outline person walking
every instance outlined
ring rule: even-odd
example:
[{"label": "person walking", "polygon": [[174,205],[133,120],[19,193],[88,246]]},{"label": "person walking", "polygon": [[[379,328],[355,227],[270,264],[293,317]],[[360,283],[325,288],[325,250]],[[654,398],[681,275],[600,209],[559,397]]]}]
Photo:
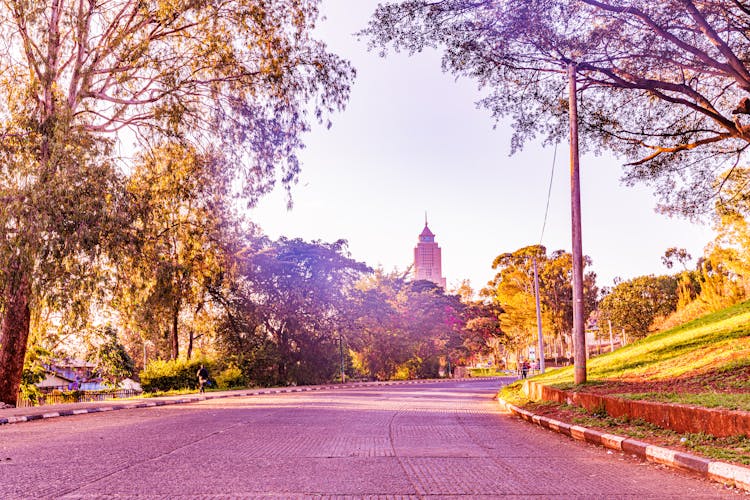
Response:
[{"label": "person walking", "polygon": [[524,360],[522,364],[522,378],[525,379],[527,378],[528,373],[530,366],[528,362],[529,361]]},{"label": "person walking", "polygon": [[198,371],[197,370],[197,374],[199,385],[199,393],[205,393],[205,387],[208,383],[209,375],[208,371],[202,363]]}]

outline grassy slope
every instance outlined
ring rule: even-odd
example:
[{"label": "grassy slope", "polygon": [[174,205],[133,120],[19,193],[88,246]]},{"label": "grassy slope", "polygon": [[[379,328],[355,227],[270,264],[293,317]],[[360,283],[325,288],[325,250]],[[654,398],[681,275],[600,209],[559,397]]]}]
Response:
[{"label": "grassy slope", "polygon": [[[635,381],[660,381],[698,375],[717,370],[730,370],[742,366],[750,365],[750,301],[705,316],[669,330],[655,334],[611,353],[592,358],[587,362],[588,382],[595,383],[610,380]],[[548,372],[533,379],[564,388],[573,386],[573,371],[572,366]]]},{"label": "grassy slope", "polygon": [[[654,387],[654,392],[625,394],[616,389],[610,394],[637,399],[690,404],[707,407],[718,407],[750,411],[750,303],[748,301],[648,337],[614,352],[591,359],[587,362],[588,380],[586,385],[604,389],[635,383],[640,386]],[[654,444],[686,451],[714,459],[750,466],[750,436],[719,438],[705,434],[680,434],[643,422],[589,413],[582,409],[551,403],[532,403],[520,391],[521,384],[517,382],[502,389],[500,396],[504,399],[532,411],[571,423],[632,437]],[[538,375],[534,380],[565,389],[574,387],[572,366]],[[681,381],[698,381],[697,390],[670,392]]]}]

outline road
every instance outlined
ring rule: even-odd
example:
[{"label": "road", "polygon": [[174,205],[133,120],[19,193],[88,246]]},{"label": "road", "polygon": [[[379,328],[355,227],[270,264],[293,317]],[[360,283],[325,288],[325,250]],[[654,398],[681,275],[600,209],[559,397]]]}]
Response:
[{"label": "road", "polygon": [[414,385],[378,386],[209,400],[198,403],[66,417],[0,426],[0,498],[380,498],[728,498],[737,495],[722,486],[570,439],[523,422],[501,412],[494,398],[500,380],[438,382]]}]

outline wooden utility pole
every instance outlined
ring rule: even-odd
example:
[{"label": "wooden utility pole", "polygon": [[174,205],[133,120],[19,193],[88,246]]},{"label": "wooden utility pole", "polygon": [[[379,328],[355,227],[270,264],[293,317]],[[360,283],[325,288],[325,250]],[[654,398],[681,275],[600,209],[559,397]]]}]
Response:
[{"label": "wooden utility pole", "polygon": [[573,290],[573,332],[574,354],[574,384],[580,384],[587,381],[585,333],[583,298],[583,264],[581,218],[579,161],[578,138],[578,121],[576,67],[572,62],[568,66],[569,88],[570,153],[571,183],[572,242],[573,274],[572,280]]}]

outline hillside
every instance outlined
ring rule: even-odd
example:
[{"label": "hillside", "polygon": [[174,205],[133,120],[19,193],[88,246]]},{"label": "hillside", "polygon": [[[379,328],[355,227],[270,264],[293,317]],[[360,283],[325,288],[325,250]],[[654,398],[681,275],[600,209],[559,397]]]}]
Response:
[{"label": "hillside", "polygon": [[[588,381],[584,388],[588,392],[602,392],[638,399],[680,402],[710,407],[750,410],[750,301],[748,301],[645,338],[614,352],[591,358],[587,363]],[[563,389],[573,387],[573,368],[566,367],[537,376],[534,380]]]},{"label": "hillside", "polygon": [[[587,364],[588,382],[574,387],[572,367],[559,368],[537,376],[532,379],[548,386],[640,400],[679,403],[703,407],[750,411],[750,301],[748,301],[653,335],[613,352],[590,359]],[[548,402],[535,403],[526,400],[520,392],[521,383],[515,383],[502,390],[500,397],[530,411],[562,421],[631,437],[650,443],[738,464],[750,465],[750,437],[744,435],[720,438],[704,434],[681,434],[640,421],[629,419],[616,419],[600,413],[594,414],[579,408]]]}]

